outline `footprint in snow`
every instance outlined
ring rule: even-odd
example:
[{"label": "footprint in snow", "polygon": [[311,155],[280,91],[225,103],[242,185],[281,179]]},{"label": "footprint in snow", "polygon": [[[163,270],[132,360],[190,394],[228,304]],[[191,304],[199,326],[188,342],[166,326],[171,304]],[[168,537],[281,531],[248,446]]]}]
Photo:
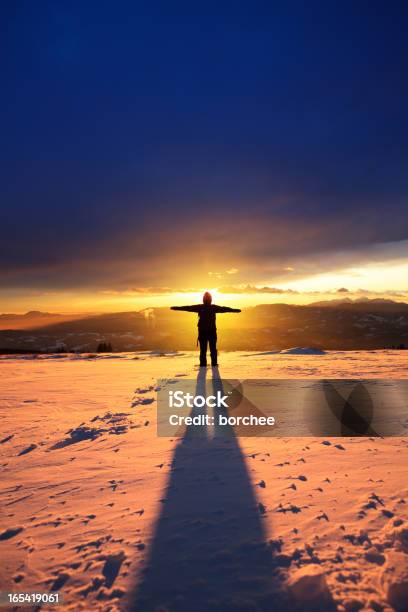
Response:
[{"label": "footprint in snow", "polygon": [[12,538],[19,534],[25,528],[21,527],[17,527],[13,528],[9,528],[4,531],[0,534],[0,540],[4,541]]},{"label": "footprint in snow", "polygon": [[21,456],[26,454],[32,451],[37,448],[37,444],[35,444],[33,443],[18,453],[18,456]]},{"label": "footprint in snow", "polygon": [[105,579],[105,583],[108,588],[111,588],[117,577],[120,571],[122,564],[126,557],[125,553],[122,551],[118,552],[120,553],[108,555],[105,562],[102,572]]},{"label": "footprint in snow", "polygon": [[135,389],[134,393],[137,394],[143,394],[148,393],[155,390],[155,386],[151,385],[145,388],[139,388]]},{"label": "footprint in snow", "polygon": [[131,405],[132,408],[141,405],[147,405],[151,404],[155,401],[154,398],[138,398],[134,400]]}]

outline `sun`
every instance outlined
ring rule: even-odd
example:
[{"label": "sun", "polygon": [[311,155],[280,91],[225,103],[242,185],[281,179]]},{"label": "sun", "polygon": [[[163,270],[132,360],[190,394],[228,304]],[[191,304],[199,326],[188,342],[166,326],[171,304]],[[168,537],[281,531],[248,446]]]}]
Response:
[{"label": "sun", "polygon": [[211,288],[206,290],[207,291],[211,294],[213,303],[218,303],[218,302],[220,299],[220,294],[217,288]]}]

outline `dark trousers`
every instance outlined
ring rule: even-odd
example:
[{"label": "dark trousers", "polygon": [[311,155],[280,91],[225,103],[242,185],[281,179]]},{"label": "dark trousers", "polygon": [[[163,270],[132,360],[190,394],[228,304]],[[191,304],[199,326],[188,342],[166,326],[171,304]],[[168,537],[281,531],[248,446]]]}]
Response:
[{"label": "dark trousers", "polygon": [[210,353],[211,357],[211,365],[217,365],[217,350],[216,346],[217,340],[217,336],[216,332],[206,332],[200,331],[198,338],[200,346],[200,366],[207,366],[207,345],[209,344]]}]

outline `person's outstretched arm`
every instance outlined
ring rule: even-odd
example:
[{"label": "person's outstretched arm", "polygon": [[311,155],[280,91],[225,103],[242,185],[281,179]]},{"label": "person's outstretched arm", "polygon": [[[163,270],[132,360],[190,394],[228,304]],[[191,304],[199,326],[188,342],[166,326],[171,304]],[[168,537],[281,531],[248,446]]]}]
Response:
[{"label": "person's outstretched arm", "polygon": [[173,306],[172,305],[171,310],[183,311],[192,312],[199,312],[199,309],[201,305],[192,305],[190,306]]},{"label": "person's outstretched arm", "polygon": [[241,311],[240,309],[232,308],[229,307],[215,306],[216,312],[219,313],[240,313]]}]

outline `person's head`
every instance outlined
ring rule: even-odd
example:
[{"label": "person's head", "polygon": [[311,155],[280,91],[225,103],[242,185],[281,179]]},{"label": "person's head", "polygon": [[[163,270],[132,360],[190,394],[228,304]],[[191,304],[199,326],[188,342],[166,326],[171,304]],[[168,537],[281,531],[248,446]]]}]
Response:
[{"label": "person's head", "polygon": [[204,293],[203,298],[203,303],[206,304],[211,304],[212,300],[212,296],[211,295],[208,291]]}]

